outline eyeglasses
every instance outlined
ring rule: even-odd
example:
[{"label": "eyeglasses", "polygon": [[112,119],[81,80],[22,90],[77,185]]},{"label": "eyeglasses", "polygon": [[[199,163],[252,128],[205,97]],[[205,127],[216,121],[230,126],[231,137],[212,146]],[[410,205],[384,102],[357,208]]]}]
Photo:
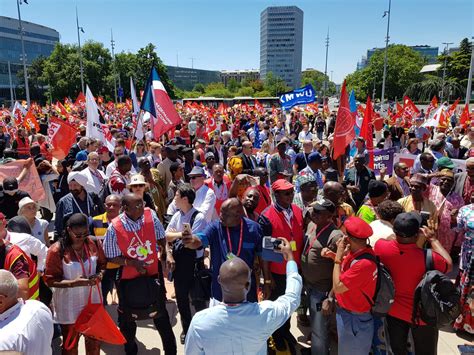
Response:
[{"label": "eyeglasses", "polygon": [[189,178],[191,179],[189,180],[193,180],[203,177],[201,176],[193,176]]},{"label": "eyeglasses", "polygon": [[129,187],[134,188],[143,188],[147,185],[139,184],[141,185],[132,185]]}]

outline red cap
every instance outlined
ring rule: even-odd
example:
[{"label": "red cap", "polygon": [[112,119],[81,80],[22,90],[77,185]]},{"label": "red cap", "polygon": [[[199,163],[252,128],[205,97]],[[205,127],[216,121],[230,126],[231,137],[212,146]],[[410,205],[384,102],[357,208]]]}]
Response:
[{"label": "red cap", "polygon": [[109,152],[108,148],[104,146],[100,147],[98,150],[98,154],[103,154],[101,153]]},{"label": "red cap", "polygon": [[351,216],[346,219],[344,223],[344,226],[348,235],[355,238],[362,239],[366,239],[373,235],[373,231],[370,225],[366,222],[360,218]]},{"label": "red cap", "polygon": [[282,191],[292,189],[294,188],[294,185],[284,179],[278,179],[271,185],[271,189],[274,191]]}]

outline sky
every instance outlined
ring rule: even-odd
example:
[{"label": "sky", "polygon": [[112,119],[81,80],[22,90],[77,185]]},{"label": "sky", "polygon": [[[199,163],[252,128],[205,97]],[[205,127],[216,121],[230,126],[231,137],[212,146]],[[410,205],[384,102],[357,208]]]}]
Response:
[{"label": "sky", "polygon": [[[22,19],[56,29],[60,34],[62,43],[77,43],[75,8],[78,8],[80,25],[85,29],[80,41],[92,39],[103,43],[109,48],[112,28],[117,53],[123,51],[135,52],[150,42],[156,45],[158,54],[165,64],[190,67],[194,57],[194,68],[216,70],[259,69],[260,32],[260,14],[267,6],[295,5],[304,11],[303,50],[303,68],[315,68],[324,72],[325,58],[325,39],[328,29],[330,40],[328,60],[328,74],[336,83],[340,83],[346,75],[354,71],[357,63],[369,48],[385,46],[387,17],[382,18],[383,12],[388,9],[388,0],[307,0],[301,1],[233,0],[27,0],[29,4],[21,5]],[[465,37],[471,38],[473,34],[474,10],[473,0],[393,0],[391,9],[390,42],[410,45],[429,45],[443,47],[442,42],[453,42],[457,44]],[[0,0],[0,15],[18,18],[16,0]]]}]

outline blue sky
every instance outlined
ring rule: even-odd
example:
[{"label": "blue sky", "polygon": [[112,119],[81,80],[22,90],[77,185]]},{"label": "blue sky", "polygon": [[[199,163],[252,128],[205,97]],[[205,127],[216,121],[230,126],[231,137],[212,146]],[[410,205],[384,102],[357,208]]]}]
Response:
[{"label": "blue sky", "polygon": [[[190,57],[194,57],[194,68],[223,70],[259,68],[259,23],[261,11],[268,6],[285,5],[296,5],[304,11],[303,68],[313,67],[324,71],[325,50],[324,43],[328,25],[330,29],[330,42],[328,66],[328,75],[333,70],[333,80],[340,83],[347,74],[355,70],[356,64],[369,48],[384,46],[386,19],[381,16],[388,7],[388,0],[322,0],[288,1],[246,0],[235,1],[224,0],[50,0],[28,0],[29,5],[21,5],[23,19],[53,28],[60,32],[62,43],[77,43],[75,20],[75,6],[78,5],[80,24],[85,29],[82,40],[92,39],[102,42],[110,49],[110,30],[113,29],[117,52],[124,51],[135,51],[150,42],[156,44],[158,54],[167,65],[176,65],[177,53],[180,66],[192,66]],[[459,43],[461,38],[473,36],[474,8],[472,0],[392,0],[391,42],[413,45],[429,44],[441,47],[443,42]],[[0,15],[17,17],[16,0],[0,0]]]}]

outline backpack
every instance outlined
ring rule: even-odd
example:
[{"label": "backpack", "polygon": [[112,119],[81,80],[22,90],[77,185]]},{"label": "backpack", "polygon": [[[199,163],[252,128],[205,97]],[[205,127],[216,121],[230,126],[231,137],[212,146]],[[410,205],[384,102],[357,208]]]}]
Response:
[{"label": "backpack", "polygon": [[386,268],[380,261],[378,257],[368,253],[364,253],[356,258],[356,260],[366,259],[374,262],[377,267],[377,279],[375,292],[373,298],[369,298],[365,293],[364,296],[371,305],[371,313],[377,317],[383,317],[387,315],[394,301],[395,289],[393,280],[389,272]]},{"label": "backpack", "polygon": [[450,324],[458,317],[461,312],[460,298],[460,294],[455,286],[448,276],[434,269],[432,250],[425,250],[425,258],[426,272],[422,279],[417,286],[415,290],[412,317],[412,323],[417,326],[420,320],[431,326],[435,327],[438,329]]}]

